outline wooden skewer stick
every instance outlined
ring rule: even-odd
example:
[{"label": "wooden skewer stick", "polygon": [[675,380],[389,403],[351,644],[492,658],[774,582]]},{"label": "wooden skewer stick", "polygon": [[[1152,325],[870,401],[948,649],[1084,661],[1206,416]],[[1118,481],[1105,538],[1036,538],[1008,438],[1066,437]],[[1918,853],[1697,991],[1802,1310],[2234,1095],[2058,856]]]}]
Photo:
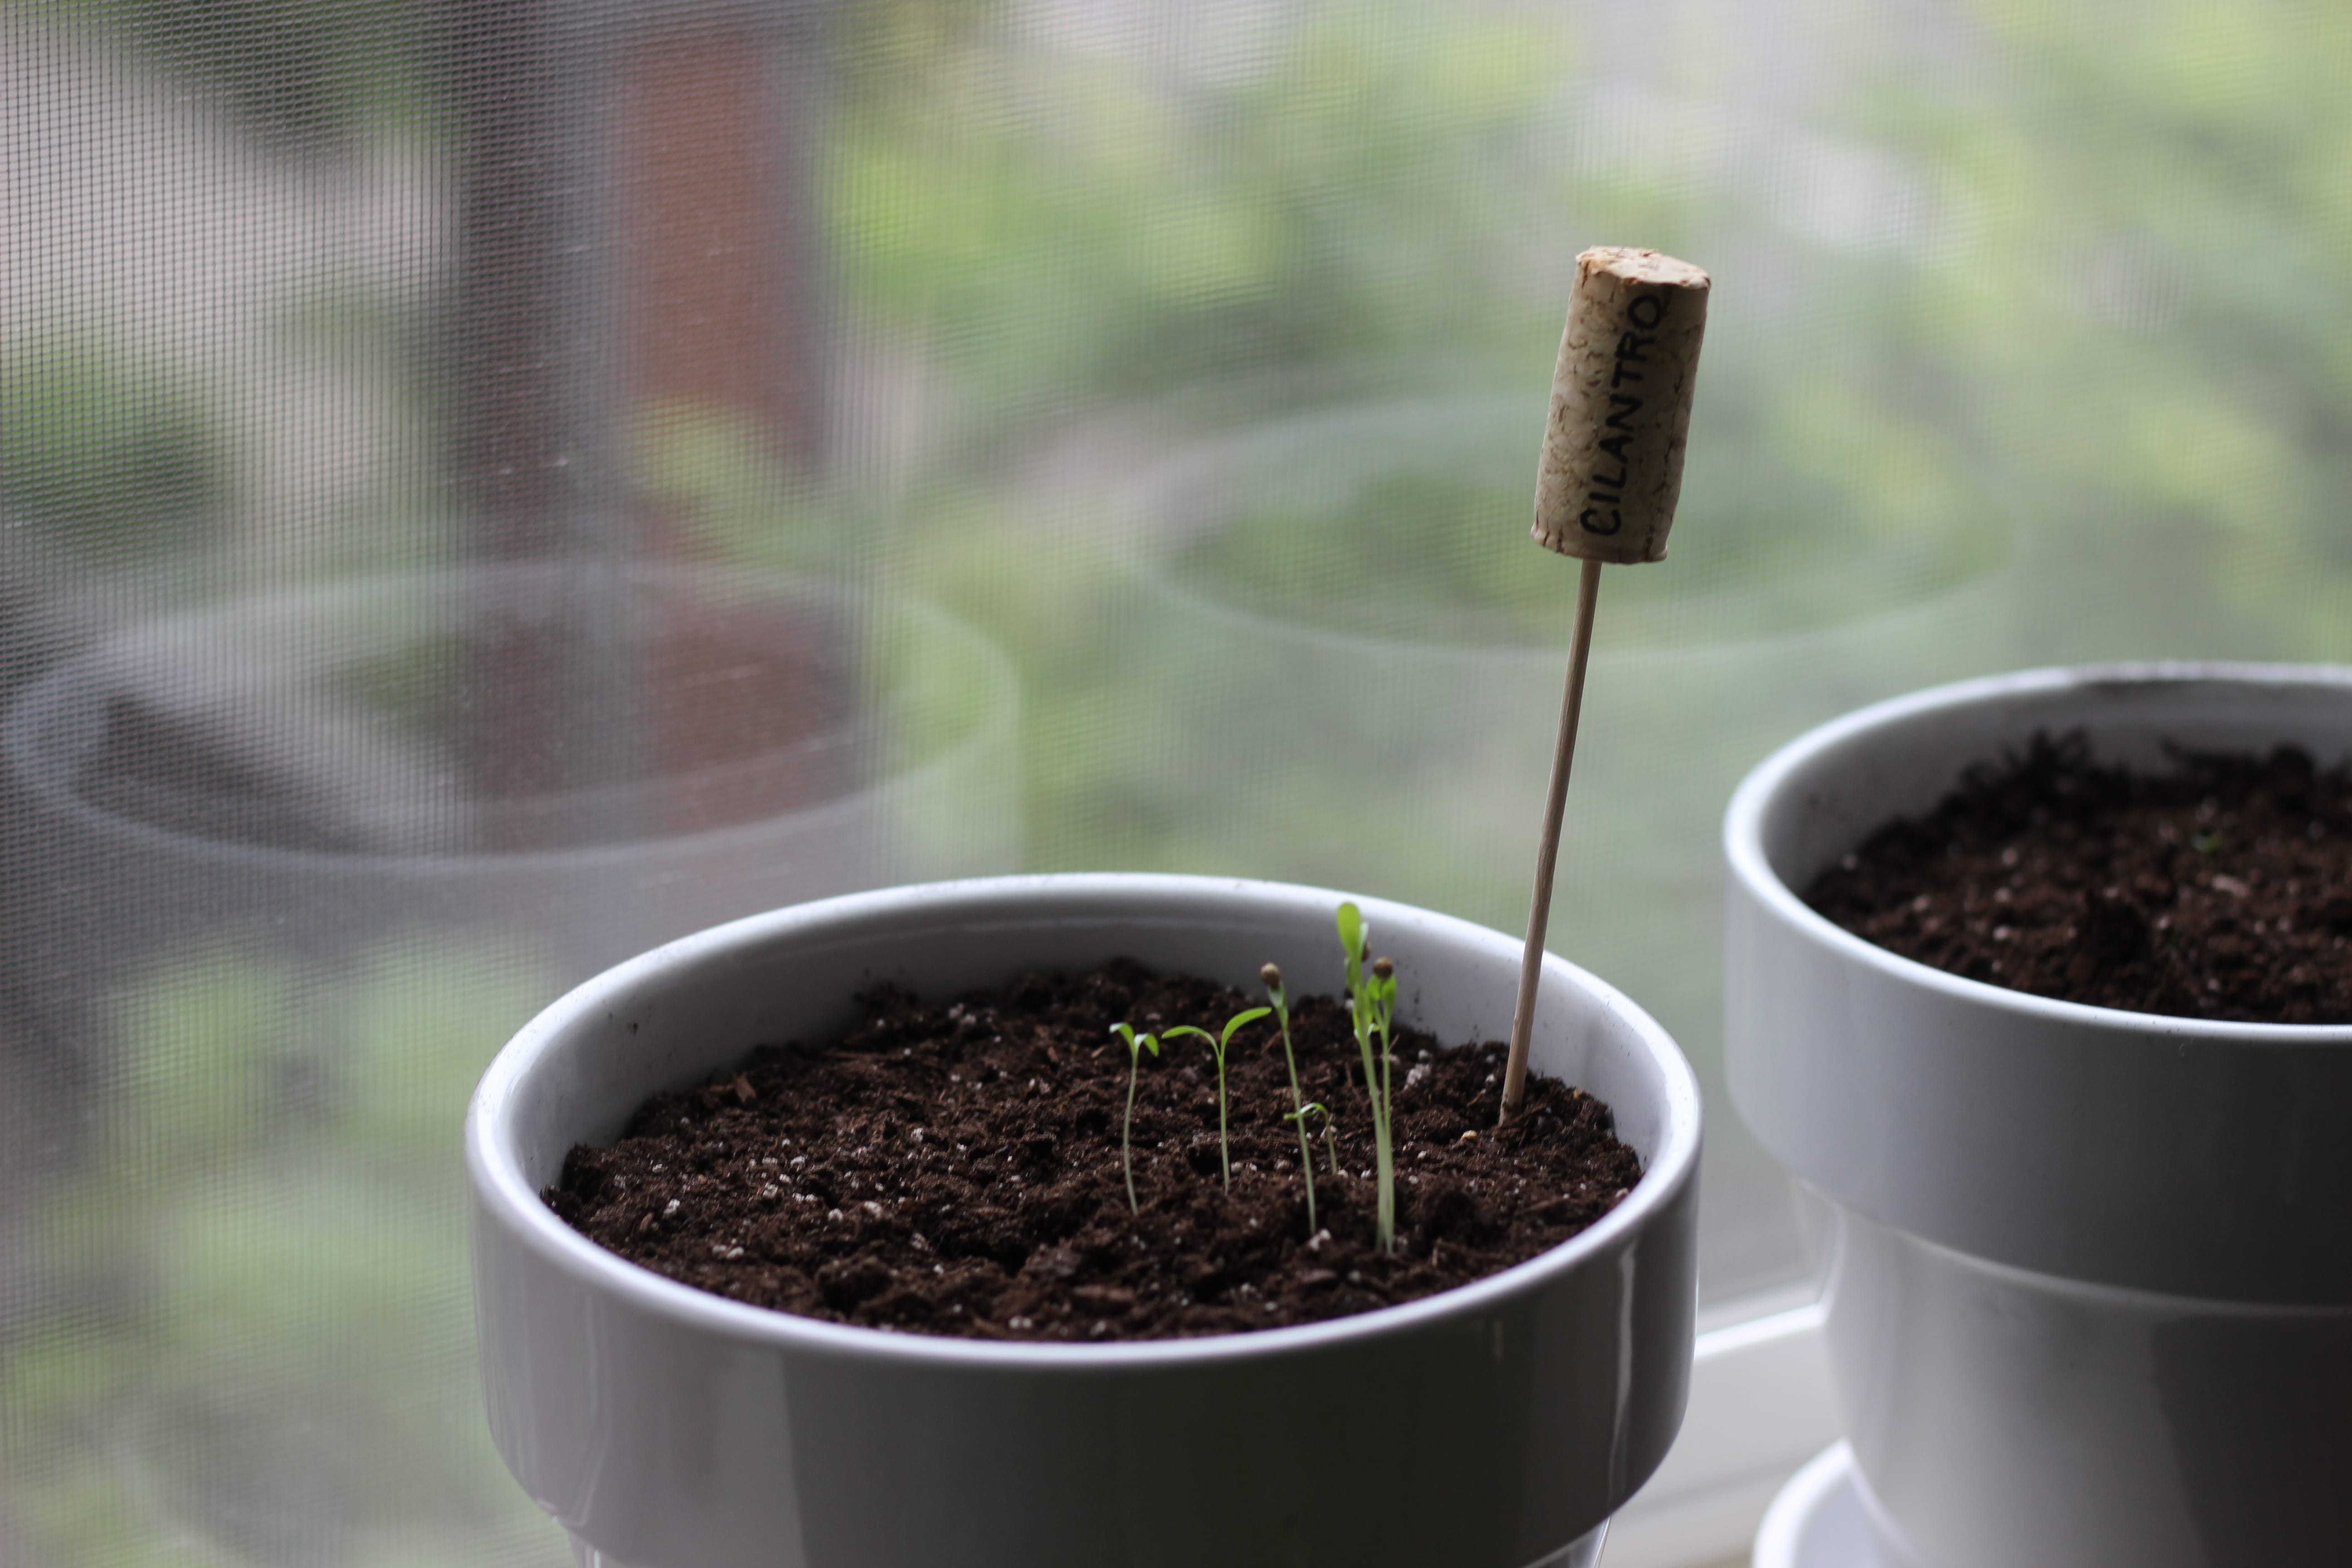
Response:
[{"label": "wooden skewer stick", "polygon": [[1581,706],[1602,562],[1586,558],[1581,565],[1566,689],[1553,757],[1536,868],[1535,883],[1503,1090],[1502,1121],[1517,1113],[1524,1098],[1528,1057],[1570,775]]},{"label": "wooden skewer stick", "polygon": [[1663,560],[1678,494],[1710,279],[1703,270],[1652,250],[1597,247],[1580,255],[1552,391],[1550,412],[1538,472],[1533,535],[1538,544],[1582,561],[1566,689],[1552,763],[1499,1117],[1506,1122],[1521,1109],[1567,791],[1582,703],[1601,565]]}]

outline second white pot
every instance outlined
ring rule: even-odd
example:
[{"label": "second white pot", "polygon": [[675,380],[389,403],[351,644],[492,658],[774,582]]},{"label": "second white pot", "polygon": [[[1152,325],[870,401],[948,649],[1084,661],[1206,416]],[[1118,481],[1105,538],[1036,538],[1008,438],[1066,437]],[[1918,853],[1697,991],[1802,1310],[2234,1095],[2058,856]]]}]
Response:
[{"label": "second white pot", "polygon": [[1900,1544],[1930,1568],[2208,1568],[2343,1561],[2352,1533],[2352,1027],[2252,1025],[2140,1015],[2049,1000],[1943,973],[1864,942],[1811,910],[1795,892],[1879,825],[1928,810],[1974,765],[2021,749],[2033,733],[2082,731],[2100,759],[2161,768],[2167,745],[2257,752],[2294,742],[2327,764],[2352,753],[2352,670],[2215,666],[2045,670],[1948,687],[1864,710],[1795,741],[1750,774],[1727,814],[1727,1059],[1733,1101],[1761,1142],[1839,1211],[1827,1333],[1864,1491]]}]

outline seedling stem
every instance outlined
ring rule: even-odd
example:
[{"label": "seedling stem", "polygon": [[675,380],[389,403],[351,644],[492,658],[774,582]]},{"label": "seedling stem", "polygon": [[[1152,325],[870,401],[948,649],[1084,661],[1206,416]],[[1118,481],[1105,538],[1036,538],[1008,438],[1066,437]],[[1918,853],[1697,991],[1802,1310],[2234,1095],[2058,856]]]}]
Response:
[{"label": "seedling stem", "polygon": [[1236,1029],[1268,1015],[1270,1008],[1262,1006],[1244,1010],[1229,1018],[1219,1035],[1213,1036],[1195,1026],[1179,1026],[1163,1031],[1163,1037],[1171,1040],[1180,1036],[1195,1036],[1207,1043],[1215,1058],[1218,1076],[1218,1099],[1221,1161],[1224,1188],[1230,1192],[1231,1171],[1227,1127],[1227,1103],[1225,1090],[1225,1069],[1227,1047]]},{"label": "seedling stem", "polygon": [[1279,1024],[1293,1100],[1293,1110],[1284,1119],[1297,1122],[1301,1149],[1301,1171],[1305,1184],[1308,1235],[1311,1238],[1317,1230],[1316,1204],[1312,1177],[1311,1151],[1305,1119],[1309,1106],[1302,1100],[1287,1017],[1286,993],[1279,968],[1270,962],[1261,967],[1260,975]]},{"label": "seedling stem", "polygon": [[[1376,1241],[1381,1251],[1394,1253],[1394,1199],[1390,1047],[1396,993],[1393,964],[1386,958],[1370,962],[1369,931],[1356,904],[1344,901],[1337,910],[1336,924],[1346,958],[1351,1022],[1359,1047],[1373,1124],[1376,1153]],[[1373,1037],[1379,1036],[1379,1060],[1375,1062]]]},{"label": "seedling stem", "polygon": [[1131,1058],[1130,1082],[1122,1130],[1122,1161],[1131,1213],[1140,1215],[1132,1173],[1130,1132],[1141,1053],[1148,1048],[1156,1058],[1160,1053],[1160,1042],[1150,1033],[1137,1034],[1125,1021],[1111,1025],[1111,1032],[1120,1037],[1128,1046]]}]

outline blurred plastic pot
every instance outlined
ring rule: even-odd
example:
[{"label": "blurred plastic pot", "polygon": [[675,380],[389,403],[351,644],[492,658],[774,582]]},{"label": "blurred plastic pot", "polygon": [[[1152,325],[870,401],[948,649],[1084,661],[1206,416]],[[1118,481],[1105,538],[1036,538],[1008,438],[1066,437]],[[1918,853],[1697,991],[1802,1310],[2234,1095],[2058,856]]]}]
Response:
[{"label": "blurred plastic pot", "polygon": [[45,869],[57,896],[10,900],[23,973],[34,991],[87,995],[93,986],[46,983],[202,931],[258,928],[297,950],[330,953],[403,930],[474,928],[528,933],[568,978],[674,935],[761,908],[905,877],[1007,870],[1020,860],[1014,677],[998,651],[961,624],[916,603],[883,608],[824,580],[701,568],[584,563],[507,565],[391,575],[234,603],[126,632],[51,671],[23,692],[0,726],[0,749],[31,845],[15,863]]}]

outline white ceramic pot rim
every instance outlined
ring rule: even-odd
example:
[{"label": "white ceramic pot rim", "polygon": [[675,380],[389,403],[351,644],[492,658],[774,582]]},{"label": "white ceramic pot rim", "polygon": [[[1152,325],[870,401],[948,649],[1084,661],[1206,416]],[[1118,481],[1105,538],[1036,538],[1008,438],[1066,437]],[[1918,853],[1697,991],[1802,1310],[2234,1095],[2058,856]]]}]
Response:
[{"label": "white ceramic pot rim", "polygon": [[525,1180],[512,1127],[521,1081],[561,1038],[573,1016],[601,1007],[609,994],[658,971],[693,968],[747,941],[931,907],[997,903],[1009,895],[1118,894],[1140,901],[1196,899],[1202,891],[1276,893],[1339,901],[1352,897],[1374,923],[1392,928],[1406,920],[1482,931],[1471,922],[1355,894],[1244,879],[1153,874],[1076,873],[1021,876],[916,885],[841,896],[745,918],[687,936],[614,967],[574,988],[528,1023],[496,1057],[476,1090],[464,1124],[465,1155],[476,1197],[544,1261],[640,1310],[680,1321],[713,1334],[839,1357],[1074,1375],[1104,1371],[1230,1364],[1356,1341],[1486,1310],[1539,1278],[1572,1270],[1641,1227],[1696,1177],[1700,1139],[1700,1093],[1692,1069],[1663,1029],[1616,990],[1551,953],[1544,961],[1621,1012],[1652,1047],[1665,1083],[1663,1140],[1628,1196],[1594,1225],[1546,1253],[1465,1286],[1400,1305],[1325,1322],[1214,1336],[1094,1345],[1003,1344],[834,1324],[738,1302],[682,1284],[621,1258],[561,1221]]},{"label": "white ceramic pot rim", "polygon": [[2223,1040],[2241,1046],[2352,1044],[2352,1025],[2293,1025],[2201,1019],[2134,1012],[2047,998],[1959,976],[1893,952],[1848,931],[1807,906],[1769,864],[1763,847],[1764,816],[1790,777],[1809,768],[1820,756],[1871,731],[1916,725],[1943,710],[1971,707],[1992,700],[2112,685],[2143,690],[2168,683],[2233,681],[2336,688],[2352,695],[2352,669],[2336,666],[2216,662],[2145,662],[2047,668],[1962,681],[1882,701],[1809,731],[1769,756],[1738,787],[1724,819],[1724,849],[1730,872],[1759,903],[1790,925],[1851,962],[1965,1004],[2010,1015],[2137,1034]]}]

